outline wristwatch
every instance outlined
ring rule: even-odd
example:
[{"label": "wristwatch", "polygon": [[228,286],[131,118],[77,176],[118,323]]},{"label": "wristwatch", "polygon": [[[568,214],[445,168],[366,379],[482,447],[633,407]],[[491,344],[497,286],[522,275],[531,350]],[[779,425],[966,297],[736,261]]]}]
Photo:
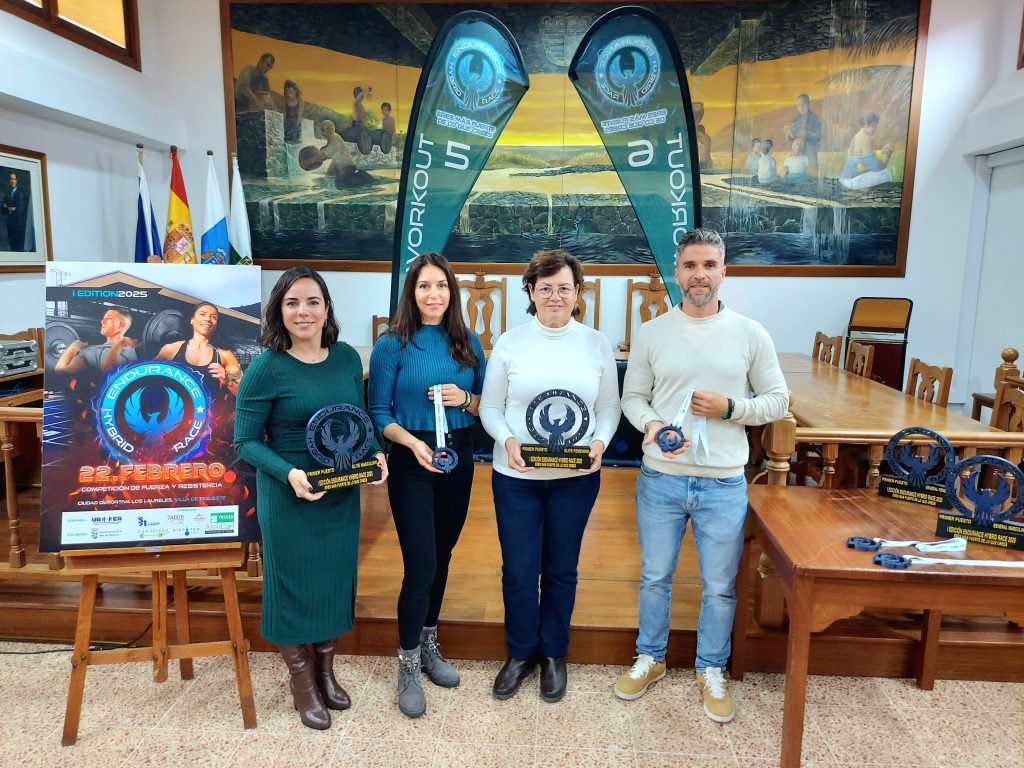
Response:
[{"label": "wristwatch", "polygon": [[464,390],[466,394],[466,398],[464,403],[459,406],[461,410],[466,411],[469,406],[471,405],[472,401],[472,393],[468,390]]},{"label": "wristwatch", "polygon": [[732,417],[734,409],[734,400],[731,398],[727,398],[727,402],[728,406],[726,412],[724,412],[720,418],[723,420],[728,420]]}]

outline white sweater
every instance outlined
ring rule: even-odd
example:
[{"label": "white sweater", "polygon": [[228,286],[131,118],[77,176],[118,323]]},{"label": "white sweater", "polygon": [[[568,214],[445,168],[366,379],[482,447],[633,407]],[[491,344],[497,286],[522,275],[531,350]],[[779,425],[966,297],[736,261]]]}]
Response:
[{"label": "white sweater", "polygon": [[[715,315],[705,318],[691,318],[678,307],[641,325],[632,344],[623,386],[622,409],[628,420],[640,431],[653,419],[669,423],[674,420],[688,389],[716,392],[735,401],[732,419],[707,418],[710,457],[705,465],[696,465],[692,449],[671,459],[665,457],[655,443],[644,447],[644,463],[652,469],[669,474],[724,478],[741,474],[750,454],[743,425],[761,425],[783,418],[788,408],[788,388],[780,368],[772,340],[761,324],[724,307]],[[692,414],[688,414],[681,431],[689,438],[692,433]]]},{"label": "white sweater", "polygon": [[566,389],[580,397],[591,415],[590,428],[576,445],[587,446],[599,439],[608,447],[618,425],[620,414],[616,365],[610,344],[603,334],[573,320],[561,328],[554,329],[543,326],[535,317],[528,322],[499,336],[488,360],[479,409],[482,425],[494,440],[493,469],[505,475],[532,480],[548,480],[580,476],[574,470],[538,468],[523,474],[509,467],[505,441],[512,436],[521,444],[536,442],[527,431],[526,408],[536,396],[549,389]]}]

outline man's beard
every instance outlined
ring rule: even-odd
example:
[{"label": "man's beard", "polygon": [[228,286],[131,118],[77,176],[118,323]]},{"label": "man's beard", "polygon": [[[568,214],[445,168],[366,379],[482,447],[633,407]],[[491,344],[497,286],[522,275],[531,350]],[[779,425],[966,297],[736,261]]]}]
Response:
[{"label": "man's beard", "polygon": [[698,296],[693,295],[690,291],[684,291],[684,299],[695,306],[703,306],[709,303],[713,300],[717,298],[718,291],[718,287],[707,286],[710,290],[705,294]]}]

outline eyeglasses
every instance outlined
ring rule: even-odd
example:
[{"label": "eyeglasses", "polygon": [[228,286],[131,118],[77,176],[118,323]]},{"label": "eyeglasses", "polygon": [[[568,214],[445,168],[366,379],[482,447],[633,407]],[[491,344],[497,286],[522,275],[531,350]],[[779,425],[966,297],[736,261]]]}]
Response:
[{"label": "eyeglasses", "polygon": [[[543,299],[550,299],[556,290],[546,284],[534,289],[535,295]],[[572,297],[576,291],[575,286],[562,285],[557,288],[558,297],[565,299]]]}]

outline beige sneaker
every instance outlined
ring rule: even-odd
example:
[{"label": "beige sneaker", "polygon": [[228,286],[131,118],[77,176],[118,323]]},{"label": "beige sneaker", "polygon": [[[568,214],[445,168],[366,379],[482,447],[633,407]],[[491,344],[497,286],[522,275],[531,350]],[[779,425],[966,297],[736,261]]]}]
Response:
[{"label": "beige sneaker", "polygon": [[645,693],[649,685],[665,677],[666,673],[666,664],[664,660],[658,661],[646,654],[640,654],[631,669],[619,677],[614,686],[614,694],[621,699],[632,700],[639,698]]},{"label": "beige sneaker", "polygon": [[703,697],[704,710],[707,716],[715,722],[724,723],[732,721],[735,715],[735,708],[721,668],[713,667],[707,667],[703,673],[696,671],[696,678]]}]

